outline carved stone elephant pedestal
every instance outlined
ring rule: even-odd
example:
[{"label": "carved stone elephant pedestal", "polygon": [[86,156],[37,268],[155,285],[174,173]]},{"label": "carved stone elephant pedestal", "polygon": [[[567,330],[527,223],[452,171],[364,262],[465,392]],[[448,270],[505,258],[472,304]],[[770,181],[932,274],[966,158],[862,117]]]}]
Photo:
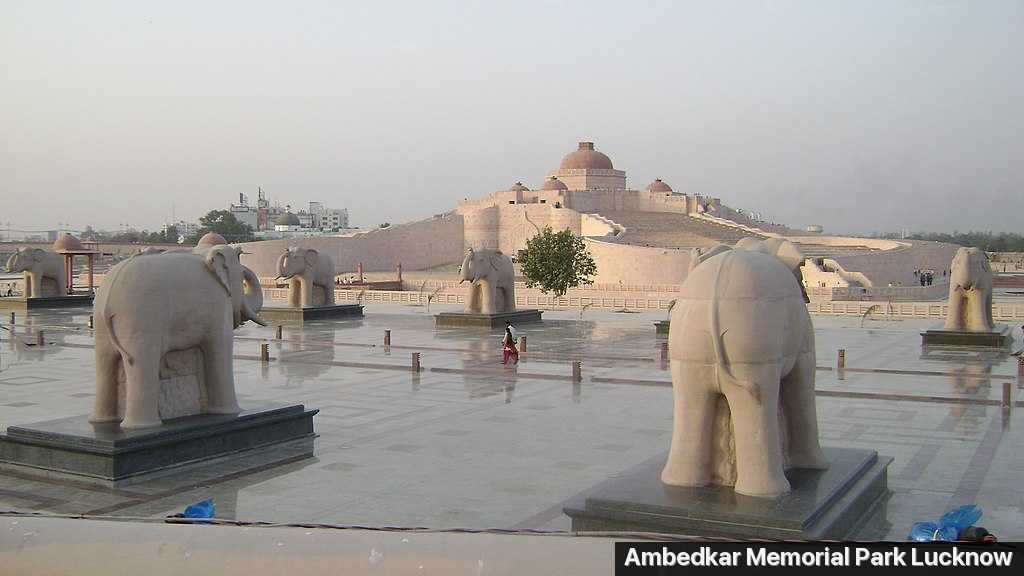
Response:
[{"label": "carved stone elephant pedestal", "polygon": [[1008,325],[994,324],[992,310],[993,275],[986,254],[978,248],[963,247],[958,249],[951,264],[949,297],[947,303],[947,318],[943,325],[922,333],[922,346],[927,347],[957,347],[1003,349],[1010,347],[1013,341],[1012,330]]},{"label": "carved stone elephant pedestal", "polygon": [[508,323],[516,325],[541,321],[541,311],[536,309],[527,309],[517,310],[515,296],[515,279],[514,268],[511,258],[499,251],[490,249],[469,249],[460,267],[460,283],[469,282],[465,295],[465,311],[460,313],[454,312],[446,312],[435,315],[435,327],[471,327],[492,329],[504,327]]}]

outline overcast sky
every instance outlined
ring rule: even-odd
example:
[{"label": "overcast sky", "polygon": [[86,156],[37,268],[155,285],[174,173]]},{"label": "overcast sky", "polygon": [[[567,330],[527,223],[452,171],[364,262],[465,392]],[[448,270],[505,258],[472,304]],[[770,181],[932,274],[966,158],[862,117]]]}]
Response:
[{"label": "overcast sky", "polygon": [[1024,2],[774,1],[708,2],[251,2],[57,2],[0,0],[0,226],[36,228],[130,225],[153,229],[172,216],[193,220],[263,186],[273,200],[298,206],[312,200],[348,208],[354,225],[408,221],[451,209],[461,198],[481,196],[520,180],[534,188],[580,140],[592,140],[638,188],[659,176],[680,192],[699,192],[797,227],[819,222],[832,232],[976,229],[1020,232],[1024,201]]}]

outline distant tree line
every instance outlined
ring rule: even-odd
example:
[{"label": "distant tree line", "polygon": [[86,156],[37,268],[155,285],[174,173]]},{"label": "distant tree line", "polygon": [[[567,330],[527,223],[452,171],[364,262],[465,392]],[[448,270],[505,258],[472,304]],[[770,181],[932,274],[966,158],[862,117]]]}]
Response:
[{"label": "distant tree line", "polygon": [[919,232],[906,236],[895,233],[877,234],[873,237],[888,239],[899,239],[903,238],[917,240],[937,241],[971,247],[976,247],[989,252],[1024,252],[1024,235],[1003,232],[999,233],[987,232],[977,232],[973,231],[965,232],[955,231],[951,233],[927,232]]},{"label": "distant tree line", "polygon": [[[203,235],[209,232],[215,232],[223,236],[230,243],[253,241],[254,235],[251,226],[240,221],[228,210],[215,210],[209,212],[199,219],[200,228],[196,233],[184,239],[184,244],[195,245]],[[82,234],[82,239],[113,243],[140,244],[178,243],[180,235],[176,227],[172,225],[162,232],[136,231],[132,230],[118,232],[100,231],[94,230],[91,226],[87,226]]]}]

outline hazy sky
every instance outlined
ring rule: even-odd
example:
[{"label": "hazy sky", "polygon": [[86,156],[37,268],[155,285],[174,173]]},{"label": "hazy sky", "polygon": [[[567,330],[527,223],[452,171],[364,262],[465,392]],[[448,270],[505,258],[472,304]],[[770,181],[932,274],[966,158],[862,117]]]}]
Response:
[{"label": "hazy sky", "polygon": [[427,217],[521,180],[532,188],[581,140],[593,140],[637,188],[660,176],[678,191],[709,194],[791,225],[822,224],[830,231],[989,229],[1021,232],[1024,199],[1024,2],[779,1],[708,2],[251,2],[69,2],[0,0],[0,225],[33,228],[133,225],[153,229],[172,215],[192,220],[262,186],[275,201],[299,205],[311,200],[349,209],[353,224],[365,226]]}]

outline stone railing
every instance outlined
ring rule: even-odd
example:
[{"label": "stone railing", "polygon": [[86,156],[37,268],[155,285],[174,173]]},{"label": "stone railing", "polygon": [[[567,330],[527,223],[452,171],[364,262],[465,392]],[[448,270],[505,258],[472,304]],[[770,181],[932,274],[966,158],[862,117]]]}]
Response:
[{"label": "stone railing", "polygon": [[[902,318],[927,318],[944,319],[948,311],[948,305],[943,302],[837,302],[812,302],[808,304],[808,311],[812,314],[846,316],[863,316],[870,311],[873,316],[888,316]],[[994,321],[1001,322],[1017,321],[1024,319],[1024,304],[1018,304],[1002,302],[997,302],[992,305]]]},{"label": "stone railing", "polygon": [[887,286],[866,288],[858,287],[807,287],[807,293],[812,301],[858,301],[881,302],[893,301],[906,302],[915,302],[944,299],[948,296],[949,284],[934,284],[930,286]]}]

